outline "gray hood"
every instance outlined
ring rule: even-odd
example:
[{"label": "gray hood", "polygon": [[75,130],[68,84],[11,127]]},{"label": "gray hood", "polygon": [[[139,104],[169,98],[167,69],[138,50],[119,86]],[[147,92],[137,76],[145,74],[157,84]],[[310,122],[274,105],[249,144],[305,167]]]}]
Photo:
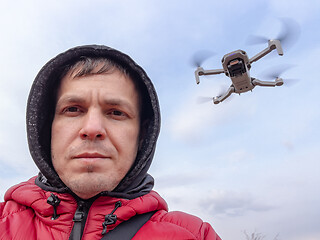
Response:
[{"label": "gray hood", "polygon": [[143,113],[149,121],[146,127],[146,133],[141,146],[139,150],[134,164],[127,174],[113,192],[105,192],[101,194],[132,199],[147,193],[153,188],[153,178],[147,172],[152,161],[160,128],[160,112],[158,99],[153,84],[143,69],[138,65],[127,55],[117,50],[105,46],[93,45],[72,48],[50,60],[40,71],[35,79],[29,94],[26,119],[27,123],[27,133],[30,152],[33,159],[40,171],[39,176],[36,181],[39,186],[47,190],[59,192],[66,192],[70,191],[64,184],[59,177],[53,167],[51,159],[51,127],[54,114],[55,103],[53,90],[58,88],[61,73],[66,65],[76,61],[82,56],[95,57],[105,57],[111,59],[122,66],[129,71],[131,75],[140,80],[143,86],[142,94],[145,99]]}]

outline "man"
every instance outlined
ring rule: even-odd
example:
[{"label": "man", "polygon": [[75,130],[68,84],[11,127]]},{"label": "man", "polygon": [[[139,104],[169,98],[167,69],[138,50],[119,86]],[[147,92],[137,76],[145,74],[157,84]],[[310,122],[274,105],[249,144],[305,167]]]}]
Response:
[{"label": "man", "polygon": [[153,189],[153,178],[147,173],[153,157],[160,127],[160,118],[159,105],[154,87],[144,70],[128,56],[112,48],[94,45],[76,47],[58,55],[46,64],[37,75],[30,92],[27,108],[27,127],[28,141],[31,154],[40,171],[39,175],[9,189],[5,195],[5,202],[0,204],[0,239],[165,239],[220,239],[209,224],[194,216],[180,212],[169,212],[165,202]]}]

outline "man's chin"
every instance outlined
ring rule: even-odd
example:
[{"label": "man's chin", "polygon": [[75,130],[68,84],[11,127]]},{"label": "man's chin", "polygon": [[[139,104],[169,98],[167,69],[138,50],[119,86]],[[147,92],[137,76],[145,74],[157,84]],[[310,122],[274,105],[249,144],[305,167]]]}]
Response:
[{"label": "man's chin", "polygon": [[119,182],[116,182],[114,179],[101,174],[86,172],[88,173],[82,174],[79,176],[73,178],[69,178],[64,180],[62,179],[66,185],[67,186],[68,186],[70,190],[78,196],[83,199],[88,199],[97,195],[102,192],[107,191],[111,191],[117,186]]}]

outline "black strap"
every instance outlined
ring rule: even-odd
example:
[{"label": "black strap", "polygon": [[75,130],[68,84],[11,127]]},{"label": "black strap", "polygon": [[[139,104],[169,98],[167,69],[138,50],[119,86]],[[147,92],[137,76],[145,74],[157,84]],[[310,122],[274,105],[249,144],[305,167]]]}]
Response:
[{"label": "black strap", "polygon": [[138,231],[151,217],[155,212],[149,212],[144,214],[136,215],[127,221],[123,222],[111,231],[106,234],[101,240],[131,240]]}]

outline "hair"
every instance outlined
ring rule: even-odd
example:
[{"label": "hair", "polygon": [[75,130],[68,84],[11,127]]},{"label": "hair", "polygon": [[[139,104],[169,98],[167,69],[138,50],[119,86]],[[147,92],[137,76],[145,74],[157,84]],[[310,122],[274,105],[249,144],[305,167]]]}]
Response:
[{"label": "hair", "polygon": [[68,74],[73,75],[74,78],[94,74],[101,74],[111,72],[115,69],[119,70],[119,71],[125,75],[130,77],[135,82],[126,69],[117,63],[109,59],[100,57],[99,58],[87,57],[82,56],[80,59],[72,64],[67,65],[64,69],[60,77],[60,80]]}]

